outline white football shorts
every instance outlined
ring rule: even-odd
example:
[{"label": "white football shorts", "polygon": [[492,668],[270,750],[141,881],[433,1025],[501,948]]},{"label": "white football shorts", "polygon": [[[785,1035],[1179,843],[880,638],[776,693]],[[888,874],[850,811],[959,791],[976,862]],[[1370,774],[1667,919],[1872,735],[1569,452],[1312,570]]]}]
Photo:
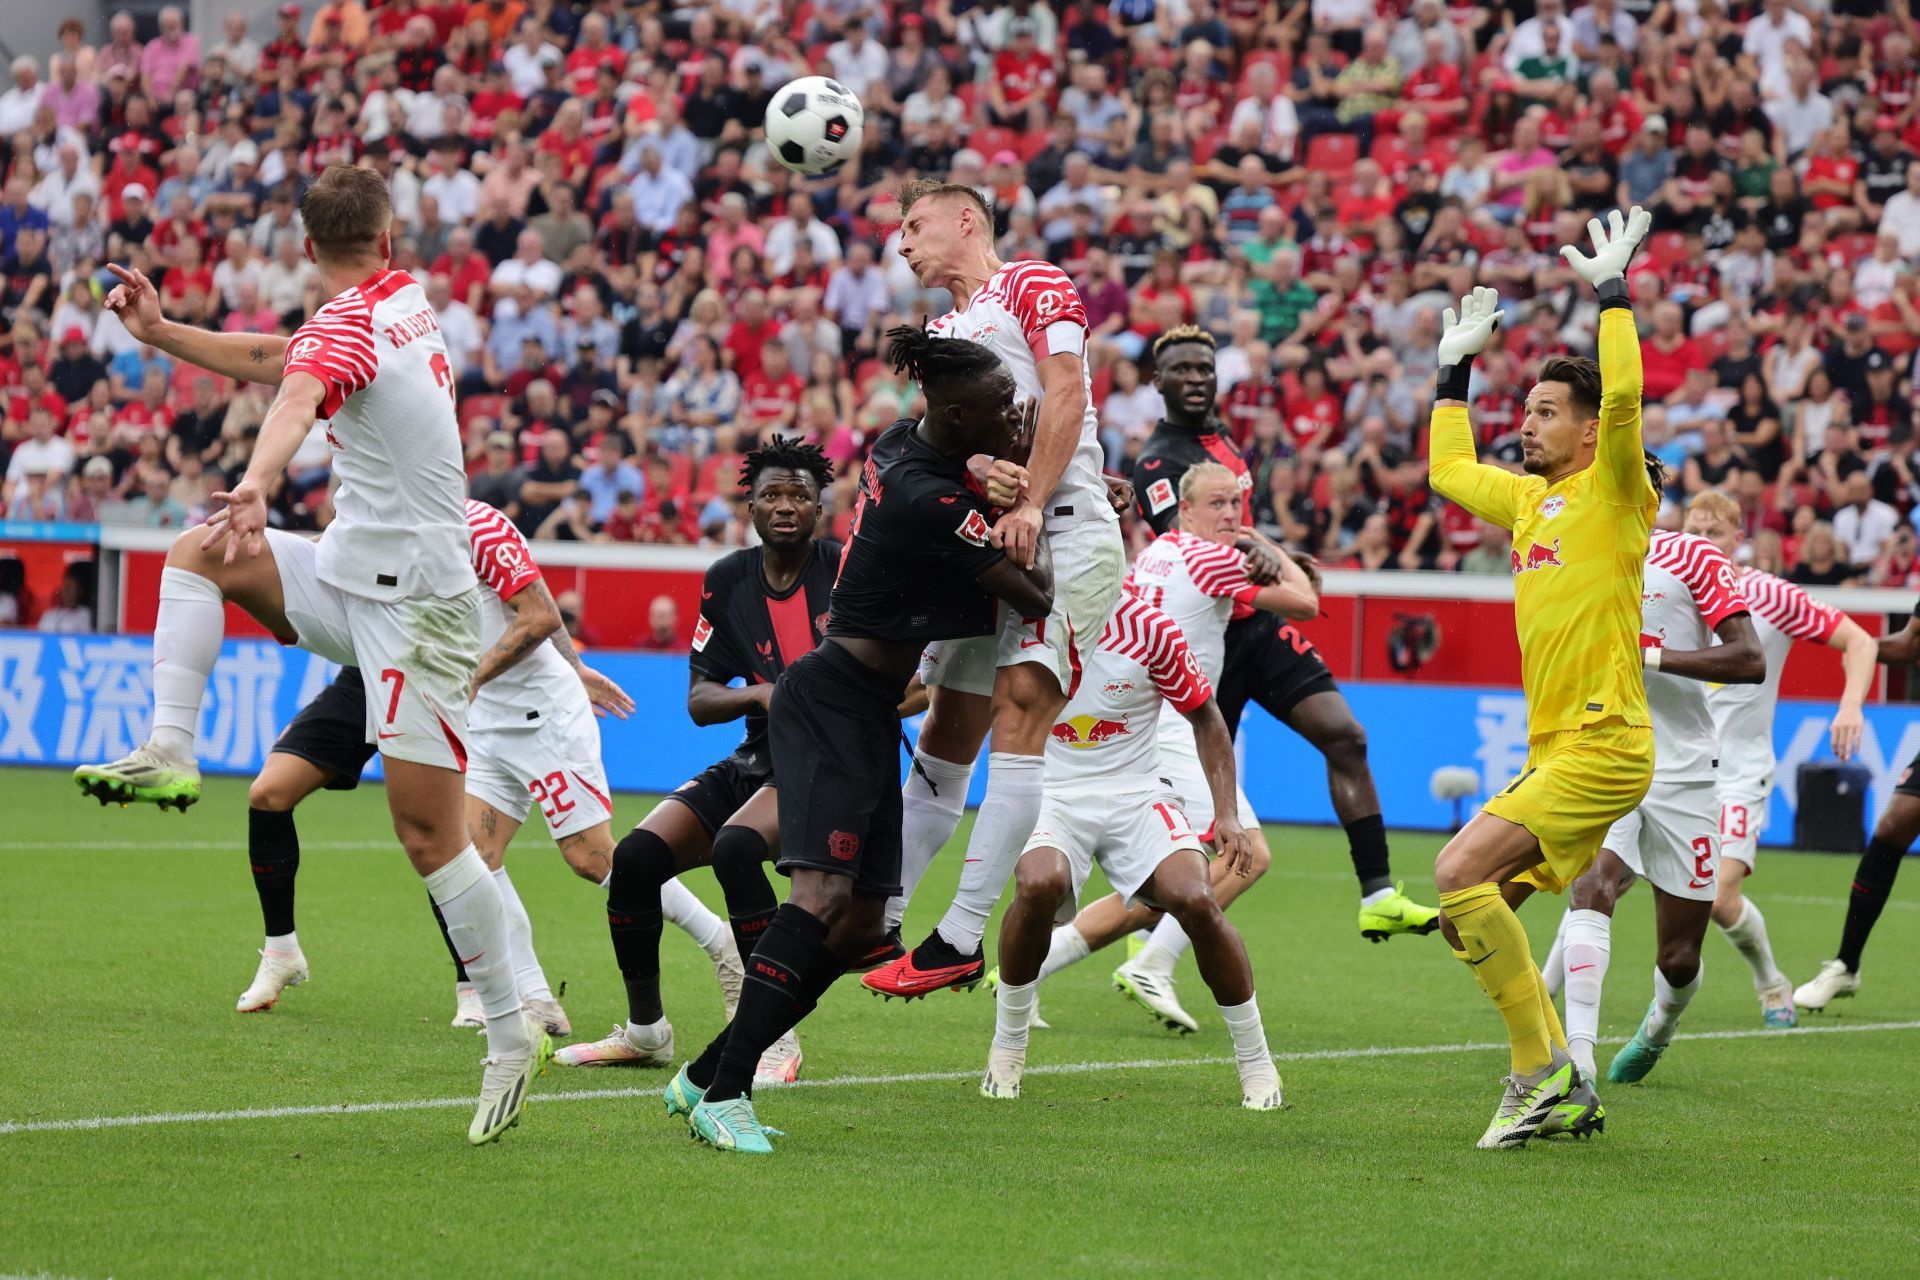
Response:
[{"label": "white football shorts", "polygon": [[480,590],[477,585],[455,597],[421,597],[382,602],[358,596],[321,581],[316,572],[317,543],[299,535],[270,529],[265,533],[281,579],[285,614],[295,629],[298,646],[335,662],[361,668],[366,688],[366,738],[384,757],[463,771],[468,764],[466,713],[480,649]]},{"label": "white football shorts", "polygon": [[1713,782],[1665,783],[1655,780],[1640,806],[1611,825],[1601,845],[1619,856],[1631,871],[1676,897],[1710,902],[1716,895],[1719,853],[1720,809]]}]

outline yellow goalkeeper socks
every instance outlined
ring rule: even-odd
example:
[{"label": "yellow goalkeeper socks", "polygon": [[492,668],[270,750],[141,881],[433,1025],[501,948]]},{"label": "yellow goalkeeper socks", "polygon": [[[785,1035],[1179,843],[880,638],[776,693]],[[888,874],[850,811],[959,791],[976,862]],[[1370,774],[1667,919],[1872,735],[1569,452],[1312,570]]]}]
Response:
[{"label": "yellow goalkeeper socks", "polygon": [[1440,896],[1440,904],[1458,933],[1466,962],[1503,1017],[1510,1038],[1513,1072],[1525,1075],[1549,1065],[1554,1041],[1548,1022],[1557,1027],[1548,1004],[1543,983],[1532,959],[1524,929],[1493,883],[1486,883]]}]

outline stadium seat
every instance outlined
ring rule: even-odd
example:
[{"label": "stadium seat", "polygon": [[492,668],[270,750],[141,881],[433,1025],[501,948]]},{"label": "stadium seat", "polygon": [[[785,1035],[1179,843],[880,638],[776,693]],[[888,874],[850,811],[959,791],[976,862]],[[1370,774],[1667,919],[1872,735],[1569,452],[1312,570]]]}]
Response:
[{"label": "stadium seat", "polygon": [[1225,138],[1225,130],[1213,130],[1194,139],[1191,146],[1191,156],[1196,167],[1208,164]]},{"label": "stadium seat", "polygon": [[1664,270],[1685,259],[1687,252],[1684,234],[1677,231],[1666,231],[1651,235],[1646,242],[1646,250],[1656,268]]},{"label": "stadium seat", "polygon": [[1014,148],[1024,164],[1029,162],[1049,145],[1049,137],[1043,133],[1021,133]]},{"label": "stadium seat", "polygon": [[1306,166],[1326,173],[1336,179],[1349,176],[1358,158],[1358,140],[1355,135],[1343,133],[1320,134],[1312,139],[1307,149]]},{"label": "stadium seat", "polygon": [[989,127],[975,130],[967,137],[966,146],[978,152],[984,159],[989,159],[997,152],[1003,150],[1017,150],[1021,135],[1012,129],[1000,127]]},{"label": "stadium seat", "polygon": [[1857,262],[1873,256],[1877,242],[1877,236],[1871,232],[1851,232],[1837,237],[1830,242],[1830,248],[1840,254],[1846,262]]},{"label": "stadium seat", "polygon": [[708,456],[700,465],[693,493],[696,503],[703,504],[715,495],[723,492],[729,495],[733,493],[742,456],[739,452],[716,452]]},{"label": "stadium seat", "polygon": [[694,477],[694,462],[689,454],[677,451],[666,455],[669,466],[670,483],[673,489],[690,491]]},{"label": "stadium seat", "polygon": [[1727,329],[1723,326],[1710,329],[1696,336],[1694,342],[1704,358],[1710,365],[1726,354],[1729,343]]},{"label": "stadium seat", "polygon": [[465,395],[459,399],[457,410],[458,418],[463,431],[474,418],[485,417],[497,422],[508,398],[498,394]]}]

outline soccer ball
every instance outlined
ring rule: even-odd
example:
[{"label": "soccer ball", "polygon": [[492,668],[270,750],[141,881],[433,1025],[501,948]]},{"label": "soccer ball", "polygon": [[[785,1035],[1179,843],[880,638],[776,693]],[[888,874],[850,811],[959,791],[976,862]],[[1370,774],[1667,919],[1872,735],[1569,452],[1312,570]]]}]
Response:
[{"label": "soccer ball", "polygon": [[828,77],[814,76],[793,80],[775,93],[766,112],[765,129],[768,145],[775,159],[786,168],[810,177],[830,172],[859,153],[862,144],[864,112],[856,95],[847,87]]}]

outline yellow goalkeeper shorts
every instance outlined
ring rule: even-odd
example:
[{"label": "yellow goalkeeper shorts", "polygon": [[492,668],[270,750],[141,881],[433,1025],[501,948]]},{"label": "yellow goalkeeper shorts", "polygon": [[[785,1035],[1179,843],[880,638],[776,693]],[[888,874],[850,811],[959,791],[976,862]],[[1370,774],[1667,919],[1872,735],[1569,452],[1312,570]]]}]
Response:
[{"label": "yellow goalkeeper shorts", "polygon": [[1610,826],[1642,803],[1652,780],[1654,753],[1651,729],[1611,720],[1578,729],[1541,735],[1530,742],[1526,770],[1484,805],[1484,811],[1527,828],[1538,841],[1544,861],[1514,878],[1558,894],[1591,866]]}]

